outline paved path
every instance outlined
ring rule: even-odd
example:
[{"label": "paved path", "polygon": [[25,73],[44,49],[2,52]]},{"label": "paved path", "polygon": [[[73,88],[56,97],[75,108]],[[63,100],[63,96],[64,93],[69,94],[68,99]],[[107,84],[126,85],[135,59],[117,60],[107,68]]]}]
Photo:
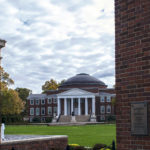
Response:
[{"label": "paved path", "polygon": [[76,126],[85,125],[91,125],[100,124],[104,124],[104,122],[73,122],[75,123],[67,122],[59,122],[61,123],[58,122],[56,123],[49,123],[48,126],[71,126],[78,125]]},{"label": "paved path", "polygon": [[42,135],[44,136],[40,135],[5,135],[5,141],[14,140],[18,140],[29,139],[38,138],[47,137],[51,137],[47,135]]},{"label": "paved path", "polygon": [[2,143],[14,142],[19,141],[31,141],[29,140],[33,141],[35,140],[50,139],[54,139],[68,137],[65,135],[5,135],[5,140],[2,141]]}]

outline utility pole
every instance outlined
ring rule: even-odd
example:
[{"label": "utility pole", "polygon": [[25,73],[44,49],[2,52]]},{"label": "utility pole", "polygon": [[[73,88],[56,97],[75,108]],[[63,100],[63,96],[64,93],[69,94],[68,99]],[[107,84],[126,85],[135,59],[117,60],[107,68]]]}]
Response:
[{"label": "utility pole", "polygon": [[[1,104],[2,98],[1,100],[2,96],[2,86],[1,82],[2,78],[2,71],[1,60],[2,62],[1,50],[4,46],[5,48],[5,45],[6,41],[1,39],[0,40],[0,110],[1,108]],[[0,125],[2,120],[1,114],[1,110],[0,112]]]}]

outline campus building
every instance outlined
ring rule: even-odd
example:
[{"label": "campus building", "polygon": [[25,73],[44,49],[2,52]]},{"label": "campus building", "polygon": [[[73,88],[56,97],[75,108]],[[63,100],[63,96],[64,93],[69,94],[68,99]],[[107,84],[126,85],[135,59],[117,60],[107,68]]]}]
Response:
[{"label": "campus building", "polygon": [[115,97],[115,93],[114,89],[109,89],[105,83],[99,80],[94,77],[84,73],[80,73],[82,74],[77,74],[76,76],[72,77],[67,80],[60,86],[59,86],[58,90],[50,90],[45,92],[47,93],[43,94],[33,94],[29,95],[28,100],[28,109],[30,122],[33,122],[32,121],[34,117],[39,117],[42,121],[46,121],[44,120],[49,117],[54,117],[52,116],[57,115],[58,121],[61,122],[70,122],[71,117],[72,113],[76,116],[76,121],[82,122],[83,121],[90,121],[90,116],[95,116],[97,122],[98,121],[103,121],[107,120],[108,117],[113,116],[114,116],[115,112],[114,111],[114,106],[111,100]]}]

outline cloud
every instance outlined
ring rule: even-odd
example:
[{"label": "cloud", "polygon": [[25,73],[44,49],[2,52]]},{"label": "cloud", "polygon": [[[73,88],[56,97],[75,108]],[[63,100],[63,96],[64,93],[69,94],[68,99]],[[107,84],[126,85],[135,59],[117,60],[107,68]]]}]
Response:
[{"label": "cloud", "polygon": [[84,72],[92,75],[103,81],[111,87],[114,83],[114,19],[113,0],[86,0],[86,2],[82,0],[60,0],[46,0],[42,1],[32,0],[18,0],[14,1],[10,0],[0,0],[1,9],[0,10],[0,22],[1,30],[0,37],[7,41],[6,47],[2,51],[3,60],[2,64],[5,69],[15,81],[13,88],[18,87],[25,87],[31,89],[35,93],[41,92],[41,87],[46,80],[53,78],[59,81],[66,79],[75,75],[78,73]]}]

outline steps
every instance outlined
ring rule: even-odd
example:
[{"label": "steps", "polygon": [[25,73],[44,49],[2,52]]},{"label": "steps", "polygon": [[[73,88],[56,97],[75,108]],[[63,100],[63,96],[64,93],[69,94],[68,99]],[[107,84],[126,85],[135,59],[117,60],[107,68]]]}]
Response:
[{"label": "steps", "polygon": [[[90,116],[91,115],[84,116],[86,115],[82,115],[78,116],[75,116],[76,122],[89,122]],[[61,115],[59,121],[60,122],[71,122],[71,116],[69,115],[67,116]]]},{"label": "steps", "polygon": [[79,122],[89,122],[90,116],[91,115],[85,115],[87,116],[83,115],[79,115],[81,116],[76,116],[76,121]]},{"label": "steps", "polygon": [[68,115],[68,116],[61,115],[59,121],[60,122],[71,122],[71,116]]}]

